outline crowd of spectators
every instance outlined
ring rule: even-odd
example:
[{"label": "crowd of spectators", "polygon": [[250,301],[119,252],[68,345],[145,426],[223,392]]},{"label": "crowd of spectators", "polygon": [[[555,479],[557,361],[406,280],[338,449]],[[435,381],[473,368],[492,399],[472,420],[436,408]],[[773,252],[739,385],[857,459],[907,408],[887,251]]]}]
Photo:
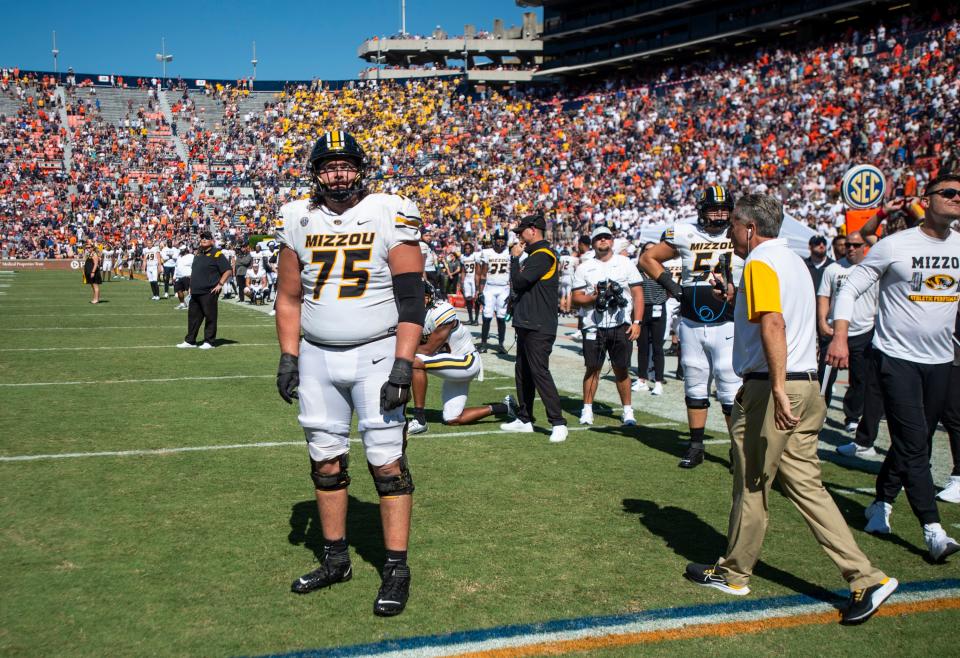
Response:
[{"label": "crowd of spectators", "polygon": [[[845,218],[837,185],[851,162],[871,162],[887,173],[893,193],[910,196],[941,169],[956,167],[960,85],[956,17],[934,16],[930,23],[903,21],[797,49],[761,48],[742,62],[729,57],[644,71],[629,79],[609,78],[577,88],[466,92],[455,78],[361,82],[334,89],[318,81],[252,97],[247,85],[167,91],[173,125],[163,116],[156,90],[148,86],[128,90],[128,113],[120,122],[104,120],[95,87],[66,87],[70,134],[49,106],[56,102],[53,80],[32,80],[4,70],[2,93],[19,104],[16,115],[1,121],[0,204],[5,250],[20,257],[68,257],[77,236],[130,244],[157,233],[184,238],[206,224],[229,240],[243,241],[251,233],[266,233],[281,204],[304,193],[309,183],[304,165],[314,140],[332,126],[353,132],[370,155],[369,188],[406,194],[418,200],[435,246],[457,248],[466,237],[478,240],[513,219],[536,210],[545,212],[556,238],[570,241],[597,223],[607,223],[635,241],[646,225],[694,215],[693,192],[718,182],[738,193],[775,192],[791,215],[830,238],[839,231]],[[31,164],[59,153],[68,136],[74,148],[70,172],[32,168]],[[179,139],[188,157],[181,160],[173,150]],[[217,105],[216,117],[206,115],[211,102]]]}]

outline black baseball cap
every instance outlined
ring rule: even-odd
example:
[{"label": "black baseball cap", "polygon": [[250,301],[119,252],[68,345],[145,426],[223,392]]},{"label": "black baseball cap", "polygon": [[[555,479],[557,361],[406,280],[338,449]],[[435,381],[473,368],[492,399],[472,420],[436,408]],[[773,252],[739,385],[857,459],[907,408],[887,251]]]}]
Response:
[{"label": "black baseball cap", "polygon": [[809,242],[809,246],[820,245],[826,245],[827,241],[825,237],[821,235],[815,235],[810,238]]},{"label": "black baseball cap", "polygon": [[514,233],[519,234],[527,227],[532,227],[540,229],[542,231],[546,231],[546,223],[543,215],[537,214],[528,215],[520,219],[518,225],[513,230]]}]

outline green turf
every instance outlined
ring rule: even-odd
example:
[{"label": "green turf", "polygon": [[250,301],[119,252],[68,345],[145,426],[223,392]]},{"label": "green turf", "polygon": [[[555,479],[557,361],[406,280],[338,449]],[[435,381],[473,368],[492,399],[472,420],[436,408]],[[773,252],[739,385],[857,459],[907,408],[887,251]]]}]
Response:
[{"label": "green turf", "polygon": [[[712,561],[723,550],[731,490],[724,445],[711,445],[707,465],[689,473],[675,468],[683,447],[679,427],[643,428],[659,419],[639,414],[640,428],[621,431],[607,415],[594,430],[572,432],[565,445],[549,445],[545,435],[455,435],[498,428],[493,420],[470,427],[444,428],[430,412],[430,434],[411,438],[409,453],[416,486],[410,560],[414,576],[411,604],[402,616],[384,621],[370,614],[383,558],[376,495],[355,444],[349,534],[356,575],[351,582],[301,598],[289,593],[289,582],[315,564],[321,534],[302,445],[125,457],[99,457],[0,463],[0,653],[7,655],[238,655],[346,645],[401,637],[730,600],[717,591],[697,589],[679,577],[687,561]],[[220,338],[234,342],[210,352],[167,348],[182,340],[187,318],[168,301],[150,302],[147,283],[120,281],[103,285],[106,304],[91,307],[75,273],[17,273],[0,299],[0,384],[247,375],[236,380],[0,387],[0,455],[132,450],[302,440],[295,409],[278,399],[273,380],[278,352],[269,318],[253,310],[221,304]],[[960,614],[951,612],[873,620],[863,628],[820,627],[785,630],[727,640],[681,641],[641,649],[652,654],[858,654],[865,645],[882,654],[945,653],[957,645]],[[790,504],[776,494],[771,501],[771,526],[752,588],[757,597],[838,590],[844,583]],[[898,535],[887,541],[860,532],[867,496],[837,491],[872,486],[873,475],[825,462],[824,477],[865,552],[882,568],[904,581],[957,577],[957,563],[935,566],[922,559],[922,534],[904,501],[898,501],[893,519]],[[475,403],[501,398],[492,379],[470,389]],[[137,349],[11,351],[19,348],[120,347]],[[944,525],[960,524],[960,509],[943,505]],[[427,407],[437,409],[438,388],[432,381]],[[599,655],[638,655],[634,647]]]}]

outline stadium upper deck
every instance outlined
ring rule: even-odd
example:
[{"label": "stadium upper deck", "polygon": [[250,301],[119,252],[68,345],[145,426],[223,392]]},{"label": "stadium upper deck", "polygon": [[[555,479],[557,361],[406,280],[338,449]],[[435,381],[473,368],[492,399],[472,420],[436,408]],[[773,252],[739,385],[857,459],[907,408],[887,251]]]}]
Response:
[{"label": "stadium upper deck", "polygon": [[914,0],[790,0],[774,3],[752,0],[719,3],[702,0],[636,0],[629,2],[609,0],[516,0],[519,6],[544,7],[543,64],[537,77],[604,75],[645,65],[656,55],[659,62],[686,60],[754,50],[758,45],[773,47],[790,35],[808,41],[835,30],[835,26],[855,21],[863,17],[889,16],[893,20],[899,20],[899,14],[916,15],[931,11],[937,3]]}]

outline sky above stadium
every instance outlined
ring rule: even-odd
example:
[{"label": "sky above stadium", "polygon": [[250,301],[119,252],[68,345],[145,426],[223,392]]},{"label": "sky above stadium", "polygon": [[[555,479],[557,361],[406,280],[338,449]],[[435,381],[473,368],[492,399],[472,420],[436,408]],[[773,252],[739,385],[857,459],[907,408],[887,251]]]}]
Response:
[{"label": "sky above stadium", "polygon": [[[356,54],[362,41],[372,36],[398,34],[401,23],[401,0],[365,0],[294,2],[203,0],[172,0],[161,3],[96,1],[87,3],[41,0],[23,0],[7,3],[0,35],[0,66],[37,70],[53,70],[52,33],[55,29],[60,71],[70,68],[82,73],[107,73],[137,76],[160,76],[161,66],[155,57],[165,37],[166,51],[175,57],[166,67],[169,77],[234,79],[251,76],[252,43],[256,41],[257,79],[266,80],[355,78],[366,65]],[[438,24],[450,35],[462,35],[465,23],[490,31],[494,18],[502,18],[506,27],[521,25],[523,11],[513,0],[471,0],[463,3],[434,0],[406,0],[406,29],[409,34],[429,35]]]}]

